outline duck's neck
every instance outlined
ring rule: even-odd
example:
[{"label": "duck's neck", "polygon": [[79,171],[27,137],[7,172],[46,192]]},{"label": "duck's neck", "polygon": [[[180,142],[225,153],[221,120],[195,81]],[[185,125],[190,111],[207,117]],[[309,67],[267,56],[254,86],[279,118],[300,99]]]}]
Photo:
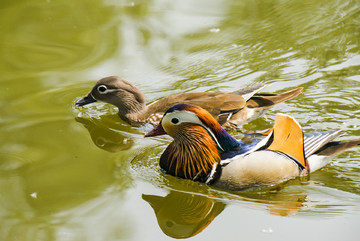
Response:
[{"label": "duck's neck", "polygon": [[145,103],[141,103],[136,101],[127,101],[117,105],[118,109],[118,115],[119,115],[121,119],[134,126],[140,126],[144,121],[142,117],[143,114],[147,111],[147,107]]},{"label": "duck's neck", "polygon": [[168,173],[172,175],[184,178],[191,179],[198,175],[207,175],[211,170],[214,164],[215,163],[220,161],[220,153],[217,147],[217,145],[205,129],[198,127],[188,127],[186,130],[178,134],[178,136],[174,137],[174,141],[170,144],[160,158],[160,166]]},{"label": "duck's neck", "polygon": [[198,116],[202,123],[206,123],[205,127],[203,124],[203,127],[207,130],[209,135],[211,135],[213,139],[216,143],[218,146],[219,151],[223,153],[226,152],[230,151],[234,148],[239,146],[239,144],[237,140],[236,140],[227,133],[221,126],[208,112],[204,111],[199,115]]},{"label": "duck's neck", "polygon": [[219,125],[219,126],[215,132],[214,130],[214,134],[219,143],[219,148],[221,152],[222,153],[230,151],[236,147],[240,146],[239,145],[239,142],[231,136]]}]

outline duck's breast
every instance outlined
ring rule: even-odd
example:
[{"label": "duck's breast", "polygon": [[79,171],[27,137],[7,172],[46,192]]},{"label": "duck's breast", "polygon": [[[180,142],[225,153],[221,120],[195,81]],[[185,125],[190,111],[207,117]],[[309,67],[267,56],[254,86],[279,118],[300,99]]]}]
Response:
[{"label": "duck's breast", "polygon": [[233,157],[229,164],[224,167],[220,177],[213,185],[224,189],[236,191],[251,188],[255,188],[273,185],[299,176],[301,172],[297,163],[289,157],[285,155],[276,152],[264,150],[265,151],[257,151],[244,156],[237,156]]}]

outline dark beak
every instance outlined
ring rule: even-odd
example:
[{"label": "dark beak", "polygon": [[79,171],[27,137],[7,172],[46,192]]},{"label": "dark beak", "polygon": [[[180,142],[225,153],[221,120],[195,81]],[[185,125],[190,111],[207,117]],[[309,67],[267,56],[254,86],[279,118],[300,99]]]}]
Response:
[{"label": "dark beak", "polygon": [[88,95],[87,95],[80,100],[76,102],[77,107],[78,106],[82,106],[92,103],[96,102],[96,101],[92,96],[90,92],[89,91]]},{"label": "dark beak", "polygon": [[161,124],[158,125],[151,131],[146,134],[145,137],[151,137],[156,136],[163,135],[167,134],[164,130]]}]

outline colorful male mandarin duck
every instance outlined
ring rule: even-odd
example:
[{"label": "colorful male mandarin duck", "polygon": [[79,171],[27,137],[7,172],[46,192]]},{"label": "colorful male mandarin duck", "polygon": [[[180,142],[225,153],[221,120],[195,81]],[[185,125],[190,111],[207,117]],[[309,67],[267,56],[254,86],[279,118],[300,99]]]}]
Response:
[{"label": "colorful male mandarin duck", "polygon": [[332,130],[322,133],[312,133],[308,135],[304,135],[300,126],[292,117],[281,114],[277,114],[274,126],[266,137],[255,145],[243,145],[228,134],[214,118],[205,110],[198,106],[187,104],[177,104],[169,109],[164,115],[160,124],[145,136],[147,137],[168,134],[175,140],[166,148],[160,159],[160,166],[164,172],[176,176],[203,182],[223,189],[235,191],[258,188],[269,186],[315,171],[327,164],[333,156],[360,144],[360,139],[345,141],[331,142],[341,135],[340,130]]},{"label": "colorful male mandarin duck", "polygon": [[298,88],[279,94],[256,94],[267,86],[261,83],[256,84],[249,87],[231,92],[213,92],[191,93],[184,93],[172,95],[161,99],[149,105],[145,106],[145,95],[134,85],[115,75],[99,80],[88,94],[82,99],[76,102],[76,106],[83,106],[97,101],[97,100],[112,104],[118,107],[118,113],[121,119],[133,126],[140,127],[146,123],[150,123],[154,126],[158,124],[166,110],[172,106],[179,103],[187,103],[197,105],[205,109],[224,127],[236,128],[247,122],[252,120],[258,117],[267,109],[277,104],[293,98],[300,94],[303,88]]}]

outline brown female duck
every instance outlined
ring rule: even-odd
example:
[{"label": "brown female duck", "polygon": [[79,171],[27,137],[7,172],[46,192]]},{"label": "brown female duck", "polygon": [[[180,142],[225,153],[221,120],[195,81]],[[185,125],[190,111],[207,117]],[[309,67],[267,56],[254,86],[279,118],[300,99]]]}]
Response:
[{"label": "brown female duck", "polygon": [[224,127],[236,128],[260,116],[265,110],[270,108],[275,105],[295,97],[301,93],[303,88],[298,88],[279,94],[259,94],[257,93],[269,85],[260,83],[241,89],[231,92],[213,92],[191,93],[184,93],[167,96],[149,105],[146,105],[146,97],[135,85],[117,76],[111,76],[99,80],[88,94],[88,95],[76,102],[76,106],[83,106],[97,101],[101,101],[115,105],[118,109],[120,118],[131,125],[139,127],[146,123],[157,125],[168,108],[179,103],[187,103],[197,105],[205,109]]}]

